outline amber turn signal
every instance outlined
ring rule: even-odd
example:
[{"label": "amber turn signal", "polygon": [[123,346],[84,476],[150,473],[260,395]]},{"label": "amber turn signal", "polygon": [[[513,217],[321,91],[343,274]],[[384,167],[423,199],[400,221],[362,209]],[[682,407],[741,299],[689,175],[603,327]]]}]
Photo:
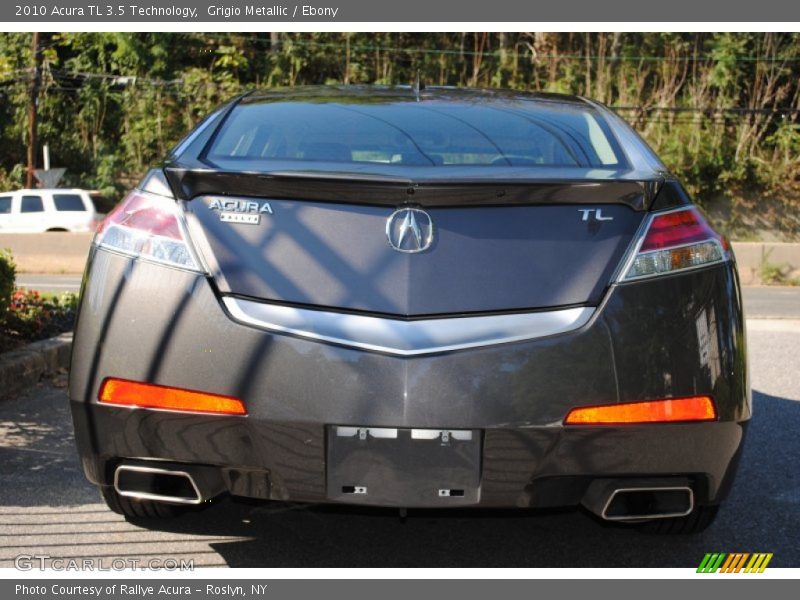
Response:
[{"label": "amber turn signal", "polygon": [[247,412],[243,402],[238,398],[153,384],[137,382],[115,378],[108,378],[103,381],[99,395],[100,403],[135,407],[177,411],[241,415],[245,415]]},{"label": "amber turn signal", "polygon": [[712,398],[708,396],[692,396],[694,397],[676,398],[596,406],[579,407],[571,410],[564,421],[565,425],[602,425],[699,421],[709,421],[716,420],[717,416],[716,408]]}]

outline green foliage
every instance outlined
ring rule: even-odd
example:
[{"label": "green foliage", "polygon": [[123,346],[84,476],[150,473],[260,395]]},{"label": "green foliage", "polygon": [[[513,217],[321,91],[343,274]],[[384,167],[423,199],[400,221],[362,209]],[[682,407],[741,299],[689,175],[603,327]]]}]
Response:
[{"label": "green foliage", "polygon": [[785,285],[796,286],[800,285],[800,278],[795,277],[791,277],[791,265],[786,263],[780,264],[774,263],[769,260],[772,250],[772,248],[762,255],[759,267],[759,277],[762,284],[769,285]]},{"label": "green foliage", "polygon": [[781,284],[785,281],[785,266],[767,262],[762,262],[759,269],[761,282],[768,285]]},{"label": "green foliage", "polygon": [[16,266],[10,251],[0,249],[0,352],[7,351],[27,342],[46,338],[73,329],[77,310],[78,298],[75,293],[50,294],[44,295],[32,290],[15,289]]},{"label": "green foliage", "polygon": [[[701,204],[723,194],[734,210],[741,195],[775,197],[788,217],[778,225],[799,235],[797,220],[800,175],[800,33],[489,33],[485,32],[235,33],[198,33],[72,32],[42,35],[43,67],[40,101],[40,141],[50,145],[54,166],[68,167],[65,184],[97,189],[116,199],[209,111],[237,94],[258,87],[332,83],[410,84],[419,72],[427,85],[498,87],[579,94],[610,104],[638,129]],[[17,187],[23,179],[27,134],[27,94],[30,78],[30,33],[0,33],[0,186]]]},{"label": "green foliage", "polygon": [[16,268],[11,252],[8,250],[0,250],[0,324],[4,321],[6,314],[11,303],[11,299],[15,284]]},{"label": "green foliage", "polygon": [[77,296],[72,293],[44,296],[34,290],[17,289],[12,295],[9,308],[3,323],[2,332],[6,337],[22,341],[32,341],[47,338],[72,329],[76,315],[77,303]]}]

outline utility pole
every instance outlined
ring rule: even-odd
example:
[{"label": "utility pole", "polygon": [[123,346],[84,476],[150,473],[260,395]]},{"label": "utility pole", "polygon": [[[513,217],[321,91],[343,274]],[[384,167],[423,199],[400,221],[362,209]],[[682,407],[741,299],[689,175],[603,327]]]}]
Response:
[{"label": "utility pole", "polygon": [[350,33],[346,33],[346,45],[345,66],[344,79],[343,83],[348,86],[350,82],[350,60],[351,56],[350,43]]},{"label": "utility pole", "polygon": [[281,37],[281,32],[270,32],[270,54],[276,54],[280,51]]},{"label": "utility pole", "polygon": [[30,189],[34,187],[34,171],[36,167],[37,125],[38,97],[41,72],[41,65],[42,59],[40,47],[40,34],[37,32],[33,32],[32,47],[33,69],[31,80],[29,96],[29,140],[27,152],[27,170],[26,187]]}]

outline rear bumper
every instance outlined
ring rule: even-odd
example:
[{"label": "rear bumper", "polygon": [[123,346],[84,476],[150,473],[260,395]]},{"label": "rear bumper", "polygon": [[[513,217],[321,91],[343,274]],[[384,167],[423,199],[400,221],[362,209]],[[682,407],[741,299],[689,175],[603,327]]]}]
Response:
[{"label": "rear bumper", "polygon": [[[483,447],[478,498],[437,498],[435,476],[426,472],[428,465],[420,462],[414,478],[431,489],[430,501],[413,502],[413,506],[553,507],[579,504],[590,484],[596,479],[689,476],[698,504],[718,503],[725,497],[732,481],[745,430],[744,422],[668,425],[620,429],[582,430],[551,427],[483,429]],[[72,407],[84,469],[92,482],[109,485],[113,482],[113,470],[123,457],[167,460],[179,464],[213,465],[239,474],[248,473],[256,478],[246,489],[264,490],[252,493],[229,487],[233,493],[267,499],[304,502],[344,501],[355,504],[375,504],[376,489],[370,488],[370,495],[342,497],[338,488],[327,490],[326,455],[326,427],[317,425],[257,420],[237,417],[225,418],[125,410],[73,402]],[[409,502],[382,498],[377,504],[407,506]]]},{"label": "rear bumper", "polygon": [[[719,503],[730,486],[750,409],[741,307],[733,265],[723,265],[677,276],[619,286],[610,291],[594,319],[576,331],[545,338],[421,356],[394,356],[268,332],[231,320],[206,278],[97,251],[90,260],[75,339],[70,382],[70,395],[77,442],[85,472],[93,483],[110,485],[119,459],[159,459],[259,474],[269,483],[256,495],[282,500],[312,502],[341,501],[327,483],[330,426],[476,430],[481,439],[480,482],[477,497],[434,499],[425,506],[539,507],[577,504],[593,479],[684,475],[691,479],[698,504]],[[712,394],[718,406],[719,422],[621,427],[565,428],[560,423],[573,406],[698,394]],[[100,406],[95,400],[104,377],[119,377],[241,397],[248,407],[247,417],[198,415]],[[352,496],[347,502],[372,503],[372,499]],[[426,464],[418,464],[417,475],[424,481]],[[229,489],[242,493],[228,477]]]}]

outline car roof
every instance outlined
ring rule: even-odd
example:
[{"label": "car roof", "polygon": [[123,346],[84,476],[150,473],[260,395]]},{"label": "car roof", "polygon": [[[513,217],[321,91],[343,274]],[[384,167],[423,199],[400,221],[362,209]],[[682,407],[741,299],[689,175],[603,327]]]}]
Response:
[{"label": "car roof", "polygon": [[77,188],[23,188],[25,189],[9,190],[11,191],[0,192],[0,194],[25,193],[29,193],[31,194],[47,192],[51,193],[66,192],[81,193],[83,192],[88,193],[88,191],[83,189]]},{"label": "car roof", "polygon": [[350,85],[310,85],[312,86],[280,87],[254,90],[243,96],[239,103],[244,104],[274,101],[330,101],[375,103],[399,101],[442,101],[471,103],[477,101],[513,102],[518,101],[537,101],[591,109],[597,106],[579,96],[559,93],[522,91],[501,89],[466,88],[442,86],[430,86],[422,87],[417,94],[414,86]]}]

